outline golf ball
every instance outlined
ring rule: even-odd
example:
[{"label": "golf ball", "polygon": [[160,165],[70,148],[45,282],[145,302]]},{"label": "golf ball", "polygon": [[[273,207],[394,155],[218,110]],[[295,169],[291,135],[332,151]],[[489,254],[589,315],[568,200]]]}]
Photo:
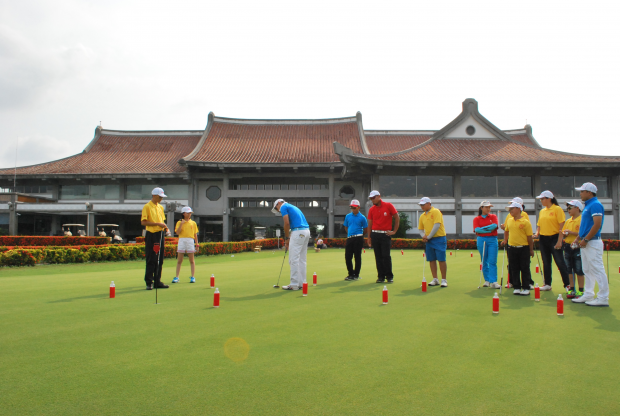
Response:
[{"label": "golf ball", "polygon": [[234,257],[234,255],[231,255],[231,257]]}]

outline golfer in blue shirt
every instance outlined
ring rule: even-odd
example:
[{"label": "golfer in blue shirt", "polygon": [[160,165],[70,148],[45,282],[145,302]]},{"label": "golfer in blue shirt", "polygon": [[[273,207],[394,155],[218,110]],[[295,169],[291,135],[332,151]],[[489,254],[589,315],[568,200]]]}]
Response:
[{"label": "golfer in blue shirt", "polygon": [[[597,188],[593,183],[585,183],[580,187],[575,189],[580,191],[580,196],[585,206],[582,212],[578,239],[581,249],[582,267],[585,277],[585,287],[583,296],[571,300],[575,303],[584,303],[589,306],[605,307],[609,306],[609,286],[604,266],[603,259],[604,244],[601,238],[601,232],[604,221],[604,207],[598,200],[596,196]],[[594,297],[595,282],[599,285],[599,291],[597,297]]]},{"label": "golfer in blue shirt", "polygon": [[[345,250],[345,260],[348,274],[345,280],[349,281],[354,280],[358,281],[362,263],[362,258],[361,254],[363,249],[364,239],[364,234],[367,234],[368,228],[368,223],[366,218],[360,211],[360,202],[357,200],[352,200],[350,204],[351,213],[347,214],[343,224],[347,233],[347,238]],[[355,267],[354,269],[352,260],[355,256]]]},{"label": "golfer in blue shirt", "polygon": [[282,287],[285,290],[296,290],[301,289],[303,284],[306,280],[306,267],[307,249],[310,236],[309,226],[304,215],[297,207],[285,202],[283,199],[277,199],[274,203],[272,210],[273,213],[282,215],[284,222],[285,246],[289,253],[290,277],[290,284]]}]

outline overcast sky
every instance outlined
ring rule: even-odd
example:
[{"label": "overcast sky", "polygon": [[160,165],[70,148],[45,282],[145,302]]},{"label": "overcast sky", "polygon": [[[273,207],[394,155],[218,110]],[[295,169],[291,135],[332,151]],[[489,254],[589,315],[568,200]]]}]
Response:
[{"label": "overcast sky", "polygon": [[531,123],[536,140],[545,148],[589,154],[620,155],[620,141],[616,126],[620,109],[619,3],[611,1],[408,1],[404,2],[276,1],[61,1],[0,0],[0,167],[12,167],[15,162],[15,144],[19,137],[17,165],[39,163],[79,153],[86,147],[100,121],[104,128],[125,130],[204,129],[209,111],[219,116],[246,118],[325,118],[351,116],[361,110],[365,129],[440,129],[460,113],[463,99],[476,98],[480,112],[500,129],[515,129]]}]

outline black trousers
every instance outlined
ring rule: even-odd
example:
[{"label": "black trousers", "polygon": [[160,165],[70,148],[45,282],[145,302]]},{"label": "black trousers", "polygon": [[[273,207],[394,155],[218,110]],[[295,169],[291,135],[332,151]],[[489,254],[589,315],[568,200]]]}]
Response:
[{"label": "black trousers", "polygon": [[508,246],[507,251],[507,255],[509,263],[510,282],[513,286],[514,289],[529,289],[529,286],[532,282],[530,267],[530,250],[529,246],[517,247]]},{"label": "black trousers", "polygon": [[554,248],[558,240],[558,234],[547,236],[541,235],[539,241],[540,254],[542,258],[543,265],[544,281],[545,285],[551,286],[552,282],[552,265],[551,261],[552,257],[559,270],[564,286],[570,285],[570,282],[566,265],[564,261],[562,249],[556,249]]},{"label": "black trousers", "polygon": [[[362,256],[361,256],[363,248],[364,240],[363,236],[347,238],[345,250],[345,259],[346,265],[348,272],[348,276],[353,277],[359,277],[360,272],[362,263]],[[353,266],[353,257],[355,257],[355,269]]]},{"label": "black trousers", "polygon": [[377,270],[377,275],[379,280],[383,280],[387,279],[389,280],[393,279],[391,255],[390,253],[391,245],[391,237],[383,233],[377,233],[371,232],[371,238],[372,246],[374,250]]},{"label": "black trousers", "polygon": [[[162,231],[155,233],[148,232],[147,230],[145,238],[145,248],[146,270],[145,277],[144,279],[147,285],[151,285],[154,281],[156,285],[160,283],[161,279],[161,274],[164,258],[164,242],[165,238]],[[158,254],[154,252],[153,248],[155,244],[161,244],[159,256],[159,269],[158,266]]]}]

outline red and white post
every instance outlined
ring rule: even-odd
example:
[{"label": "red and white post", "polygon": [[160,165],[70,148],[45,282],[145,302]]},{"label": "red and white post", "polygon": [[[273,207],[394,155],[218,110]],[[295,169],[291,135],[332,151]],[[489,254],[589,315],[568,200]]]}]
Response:
[{"label": "red and white post", "polygon": [[214,294],[213,307],[215,308],[219,308],[220,304],[220,293],[218,288],[216,288]]},{"label": "red and white post", "polygon": [[382,293],[383,306],[388,304],[388,291],[387,286],[384,286]]},{"label": "red and white post", "polygon": [[110,298],[115,298],[115,285],[114,281],[112,281],[110,286],[109,295]]}]

